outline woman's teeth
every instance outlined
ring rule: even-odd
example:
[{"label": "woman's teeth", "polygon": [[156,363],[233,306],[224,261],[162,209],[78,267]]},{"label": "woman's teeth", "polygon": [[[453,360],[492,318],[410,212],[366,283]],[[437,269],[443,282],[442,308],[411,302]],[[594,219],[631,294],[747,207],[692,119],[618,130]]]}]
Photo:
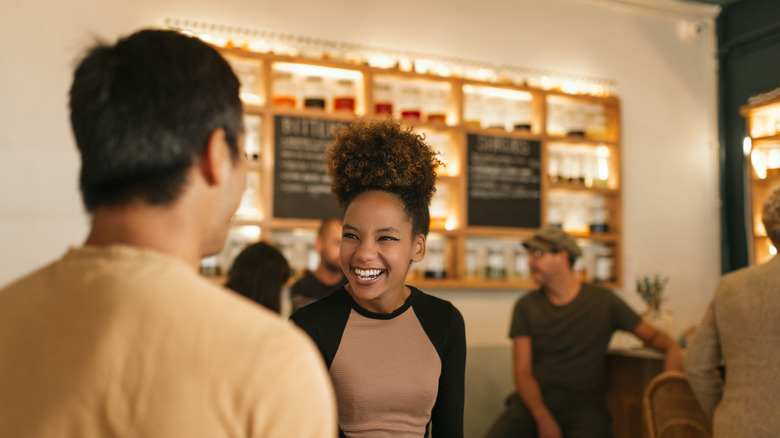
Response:
[{"label": "woman's teeth", "polygon": [[376,269],[359,269],[357,268],[354,270],[357,277],[361,280],[370,280],[376,278],[384,272],[384,270]]}]

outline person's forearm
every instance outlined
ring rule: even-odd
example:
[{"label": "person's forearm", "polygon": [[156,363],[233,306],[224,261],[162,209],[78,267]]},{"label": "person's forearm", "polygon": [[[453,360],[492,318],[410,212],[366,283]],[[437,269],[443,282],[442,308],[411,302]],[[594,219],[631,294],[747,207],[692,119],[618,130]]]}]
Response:
[{"label": "person's forearm", "polygon": [[538,423],[541,418],[552,415],[543,400],[540,388],[535,378],[530,375],[518,375],[515,377],[516,383],[516,389],[518,394],[534,418]]},{"label": "person's forearm", "polygon": [[683,371],[683,367],[682,350],[676,342],[669,336],[665,333],[659,331],[647,345],[651,348],[665,353],[664,369],[668,371],[671,370]]}]

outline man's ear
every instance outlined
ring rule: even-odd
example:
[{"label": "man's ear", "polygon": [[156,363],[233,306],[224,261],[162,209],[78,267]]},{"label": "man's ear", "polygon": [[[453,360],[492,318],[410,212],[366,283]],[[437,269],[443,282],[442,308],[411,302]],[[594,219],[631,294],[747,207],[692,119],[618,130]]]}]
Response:
[{"label": "man's ear", "polygon": [[413,249],[411,261],[415,262],[420,262],[424,257],[426,250],[426,236],[423,234],[419,234],[414,237]]},{"label": "man's ear", "polygon": [[230,152],[225,137],[225,131],[221,128],[217,128],[210,133],[206,149],[200,163],[200,170],[206,183],[211,186],[221,184],[227,179],[231,163]]}]

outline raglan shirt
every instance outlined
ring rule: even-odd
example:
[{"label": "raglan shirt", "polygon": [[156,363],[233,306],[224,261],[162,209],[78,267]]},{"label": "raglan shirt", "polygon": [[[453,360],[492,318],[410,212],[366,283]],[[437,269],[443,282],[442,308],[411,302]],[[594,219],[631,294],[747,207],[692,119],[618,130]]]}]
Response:
[{"label": "raglan shirt", "polygon": [[434,437],[458,438],[463,436],[464,379],[466,354],[465,327],[461,314],[451,303],[426,294],[413,287],[409,297],[402,307],[389,314],[374,313],[362,308],[350,296],[342,286],[328,296],[294,313],[290,318],[313,338],[325,360],[335,389],[339,415],[339,426],[341,435],[349,438],[378,437],[426,437],[430,421]]},{"label": "raglan shirt", "polygon": [[520,298],[515,305],[510,333],[510,338],[526,336],[531,338],[533,368],[534,377],[538,382],[546,403],[571,403],[603,399],[605,390],[606,350],[614,330],[633,331],[642,320],[635,312],[609,289],[583,282],[580,292],[572,302],[562,306],[552,304],[542,289],[535,290]]}]

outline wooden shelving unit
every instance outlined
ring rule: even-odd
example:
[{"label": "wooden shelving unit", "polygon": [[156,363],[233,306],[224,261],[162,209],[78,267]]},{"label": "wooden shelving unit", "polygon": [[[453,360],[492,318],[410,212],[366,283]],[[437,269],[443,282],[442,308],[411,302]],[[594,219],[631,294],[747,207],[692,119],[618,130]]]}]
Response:
[{"label": "wooden shelving unit", "polygon": [[760,103],[743,106],[741,112],[746,121],[750,152],[746,165],[749,177],[749,199],[747,203],[749,217],[748,232],[750,237],[749,242],[751,249],[751,264],[759,264],[765,262],[775,254],[776,250],[767,236],[761,218],[762,205],[766,199],[775,189],[780,188],[780,97]]},{"label": "wooden shelving unit", "polygon": [[[397,68],[385,69],[338,60],[302,58],[234,49],[218,48],[233,66],[242,82],[242,95],[247,116],[259,118],[257,137],[258,159],[250,165],[256,193],[245,196],[256,204],[255,215],[237,215],[234,228],[251,227],[259,231],[254,239],[277,241],[280,235],[312,234],[320,222],[316,219],[276,217],[274,210],[275,117],[280,116],[319,119],[336,122],[348,122],[355,117],[382,117],[374,113],[377,84],[392,88],[396,95],[394,116],[398,118],[399,90],[417,86],[421,92],[431,89],[446,90],[445,121],[402,120],[426,135],[433,147],[440,151],[447,166],[440,172],[438,193],[447,199],[434,200],[428,258],[432,249],[444,253],[445,278],[425,278],[425,260],[418,269],[410,272],[409,283],[425,289],[457,288],[480,289],[513,289],[533,287],[533,281],[522,273],[521,241],[533,235],[536,227],[472,225],[469,216],[470,189],[469,138],[496,138],[500,141],[524,145],[538,145],[539,155],[528,162],[538,182],[538,225],[548,225],[554,217],[580,218],[573,229],[565,219],[562,224],[588,250],[583,271],[586,280],[594,281],[594,261],[599,251],[611,253],[608,277],[598,283],[613,287],[622,285],[622,249],[620,104],[618,98],[568,94],[561,91],[404,71]],[[340,77],[352,78],[355,84],[355,113],[332,111],[330,101],[323,110],[301,108],[304,91],[302,77],[308,74],[326,74],[331,83]],[[273,106],[273,100],[279,68],[298,76],[296,108]],[[488,279],[485,251],[479,245],[501,248],[503,259],[504,278]],[[589,217],[593,217],[591,203],[606,217],[606,232],[589,232]],[[499,128],[475,126],[472,119],[480,106],[485,120],[491,116],[504,121]],[[519,122],[526,127],[518,131],[511,128]],[[581,211],[572,213],[575,204]]]}]

